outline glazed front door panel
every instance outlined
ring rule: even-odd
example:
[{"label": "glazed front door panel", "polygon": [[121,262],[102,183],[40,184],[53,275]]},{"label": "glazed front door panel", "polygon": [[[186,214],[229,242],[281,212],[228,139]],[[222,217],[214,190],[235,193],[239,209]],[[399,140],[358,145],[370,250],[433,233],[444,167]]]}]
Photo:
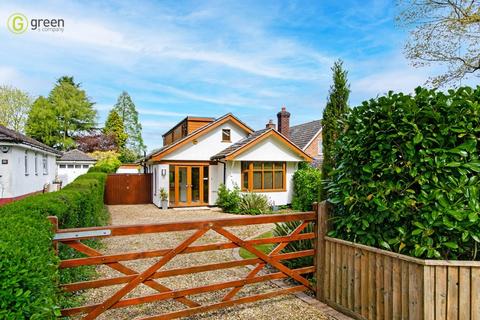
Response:
[{"label": "glazed front door panel", "polygon": [[208,197],[205,197],[204,192],[204,186],[209,183],[204,181],[205,167],[207,171],[209,167],[199,166],[175,166],[174,172],[175,194],[172,198],[175,199],[174,206],[195,206],[208,204]]},{"label": "glazed front door panel", "polygon": [[192,204],[196,203],[197,205],[200,201],[200,185],[201,187],[200,180],[200,167],[191,167],[191,185],[190,183],[191,189],[191,200]]},{"label": "glazed front door panel", "polygon": [[188,175],[188,167],[179,167],[178,170],[178,202],[181,204],[187,204],[188,202],[188,192],[189,188]]}]

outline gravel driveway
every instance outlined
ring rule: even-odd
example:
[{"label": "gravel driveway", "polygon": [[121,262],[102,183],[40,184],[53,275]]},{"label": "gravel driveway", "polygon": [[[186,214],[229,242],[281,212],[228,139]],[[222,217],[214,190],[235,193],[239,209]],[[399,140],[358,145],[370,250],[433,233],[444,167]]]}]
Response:
[{"label": "gravel driveway", "polygon": [[[328,319],[324,314],[319,310],[292,295],[288,295],[260,301],[255,303],[245,304],[193,316],[189,319],[302,319]],[[214,210],[171,210],[163,211],[152,205],[136,205],[134,206],[109,206],[113,225],[126,224],[140,224],[229,217],[230,215]],[[106,254],[168,248],[174,247],[194,232],[183,232],[161,233],[109,238],[102,240],[105,246],[101,251]],[[232,268],[159,279],[158,282],[170,288],[179,289],[201,286],[220,282],[244,278],[249,270],[244,267]],[[164,312],[178,310],[185,308],[183,304],[173,300],[154,302],[126,308],[112,310],[103,314],[99,319],[130,319],[160,314]],[[160,270],[233,260],[232,249],[180,255],[177,256]],[[123,285],[90,290],[86,292],[86,304],[100,303],[110,296]],[[254,225],[228,229],[241,238],[245,239],[270,230],[273,225]],[[274,284],[267,282],[245,286],[236,296],[239,297],[277,289]],[[201,304],[217,303],[224,294],[231,289],[222,290],[188,297]],[[123,262],[122,263],[138,271],[143,271],[161,258],[152,258]],[[193,244],[228,241],[213,231],[210,231]],[[125,297],[132,297],[157,293],[156,291],[142,284]],[[98,266],[99,278],[109,278],[122,275],[116,271],[105,266]]]}]

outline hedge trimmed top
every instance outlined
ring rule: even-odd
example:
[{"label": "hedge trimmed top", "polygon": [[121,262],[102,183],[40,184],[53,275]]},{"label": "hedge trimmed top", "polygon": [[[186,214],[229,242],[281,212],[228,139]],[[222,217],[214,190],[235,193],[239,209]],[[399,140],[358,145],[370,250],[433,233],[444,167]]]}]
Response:
[{"label": "hedge trimmed top", "polygon": [[480,147],[480,86],[475,89],[465,87],[457,90],[450,90],[446,93],[417,88],[414,96],[390,92],[385,96],[365,102],[351,112],[347,121],[347,129],[335,146],[336,167],[328,187],[331,199],[335,206],[332,236],[408,254],[418,257],[479,260],[477,252],[480,240],[480,201],[479,197]]}]

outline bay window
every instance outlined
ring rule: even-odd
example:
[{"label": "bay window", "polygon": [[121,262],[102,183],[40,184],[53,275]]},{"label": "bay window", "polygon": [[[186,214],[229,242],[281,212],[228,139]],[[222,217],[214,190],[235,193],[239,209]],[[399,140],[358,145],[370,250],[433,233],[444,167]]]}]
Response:
[{"label": "bay window", "polygon": [[242,177],[241,186],[242,184],[242,191],[256,191],[260,192],[267,191],[285,191],[286,162],[254,162],[242,161],[241,165]]}]

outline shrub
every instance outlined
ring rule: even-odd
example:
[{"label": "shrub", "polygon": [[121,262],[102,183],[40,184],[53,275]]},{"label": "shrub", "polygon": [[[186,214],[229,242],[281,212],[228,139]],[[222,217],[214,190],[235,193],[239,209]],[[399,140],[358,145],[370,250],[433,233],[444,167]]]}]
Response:
[{"label": "shrub", "polygon": [[218,197],[216,203],[224,212],[234,213],[238,213],[238,207],[241,199],[240,195],[240,191],[238,187],[236,187],[232,190],[227,189],[225,185],[221,184],[218,190]]},{"label": "shrub", "polygon": [[0,272],[0,319],[54,319],[56,314],[56,307],[58,300],[56,295],[57,291],[56,284],[58,277],[56,268],[58,261],[52,249],[51,236],[51,225],[47,219],[36,214],[28,215],[12,213],[0,216]]},{"label": "shrub", "polygon": [[[107,222],[107,213],[103,204],[104,183],[106,175],[102,173],[89,173],[79,177],[73,182],[58,192],[36,195],[4,206],[0,208],[0,279],[0,319],[54,319],[58,314],[58,306],[61,300],[57,286],[59,279],[74,280],[85,279],[88,268],[65,269],[59,274],[57,269],[58,259],[52,249],[52,227],[45,216],[54,215],[58,217],[60,227],[67,228],[99,225]],[[60,257],[75,257],[73,251],[60,247]]]},{"label": "shrub", "polygon": [[299,168],[294,174],[293,178],[294,188],[294,192],[292,200],[292,208],[296,210],[305,211],[312,210],[312,204],[319,201],[320,196],[322,179],[320,170],[311,166],[310,164],[306,163],[300,163]]},{"label": "shrub", "polygon": [[263,194],[249,192],[247,193],[241,194],[241,198],[238,207],[238,212],[242,214],[255,215],[268,213],[270,210],[270,205],[268,197]]},{"label": "shrub", "polygon": [[478,243],[480,239],[480,201],[479,197],[480,147],[480,86],[475,89],[465,87],[445,93],[418,88],[413,96],[389,92],[388,95],[366,102],[353,110],[347,121],[347,129],[335,146],[336,167],[332,175],[332,180],[328,187],[334,207],[331,236],[337,237],[419,257],[455,259],[477,259]]},{"label": "shrub", "polygon": [[[311,239],[304,239],[306,240],[301,240],[289,242],[288,245],[281,251],[284,253],[296,252],[305,250],[309,250],[314,248],[314,241]],[[286,236],[292,233],[301,223],[300,221],[291,221],[289,222],[277,223],[273,231],[273,236]],[[283,262],[287,267],[292,268],[298,268],[305,267],[313,265],[313,256],[308,256],[289,260],[284,260]],[[309,223],[301,233],[307,233],[314,232],[313,224]]]},{"label": "shrub", "polygon": [[89,172],[98,172],[111,173],[115,173],[118,168],[121,164],[121,162],[119,159],[120,155],[114,151],[98,151],[88,154],[97,160],[95,165],[89,169]]}]

